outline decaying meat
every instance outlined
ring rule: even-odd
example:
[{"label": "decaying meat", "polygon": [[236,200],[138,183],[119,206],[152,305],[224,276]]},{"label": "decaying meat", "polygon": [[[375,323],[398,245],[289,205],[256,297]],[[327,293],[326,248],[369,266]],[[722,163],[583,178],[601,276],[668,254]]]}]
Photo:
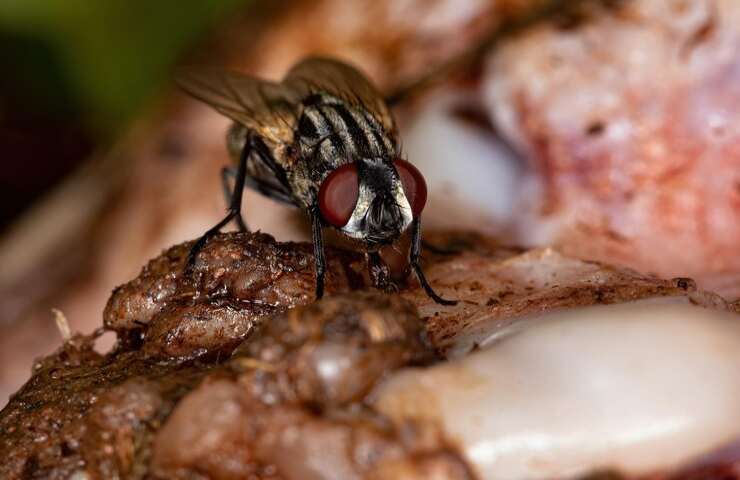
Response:
[{"label": "decaying meat", "polygon": [[[244,358],[244,364],[260,370],[260,364],[268,370],[260,375],[263,383],[271,374],[273,379],[268,382],[276,387],[268,389],[271,400],[262,399],[264,403],[274,402],[279,390],[281,397],[327,408],[360,401],[385,372],[410,364],[428,363],[432,358],[426,334],[413,306],[399,297],[383,297],[376,294],[357,293],[353,296],[330,298],[319,303],[290,311],[283,315],[271,318],[259,331],[254,338],[245,342],[234,353],[236,358]],[[290,392],[279,389],[284,385],[290,385]],[[358,303],[367,305],[363,310],[357,310]]]},{"label": "decaying meat", "polygon": [[739,128],[734,113],[739,102],[737,49],[740,44],[740,8],[731,0],[644,0],[594,3],[581,17],[545,22],[497,45],[470,81],[445,84],[419,102],[401,124],[406,154],[428,175],[431,193],[426,224],[447,228],[469,228],[493,234],[514,244],[528,246],[555,246],[578,258],[599,260],[666,277],[694,277],[700,286],[733,298],[740,298],[740,156],[737,149]]},{"label": "decaying meat", "polygon": [[[106,311],[106,328],[116,331],[120,340],[115,350],[104,357],[93,351],[94,337],[74,337],[55,354],[36,364],[33,377],[0,414],[0,452],[6,460],[0,467],[1,478],[119,478],[150,473],[157,478],[243,478],[248,472],[263,478],[385,478],[379,472],[401,471],[455,479],[469,479],[465,465],[437,432],[424,428],[399,431],[385,419],[361,406],[366,393],[386,374],[403,366],[428,364],[436,358],[413,305],[397,296],[391,297],[375,292],[360,292],[343,296],[338,293],[361,284],[347,280],[357,257],[344,252],[330,251],[334,296],[320,303],[277,313],[314,296],[313,265],[309,244],[281,244],[264,234],[225,234],[213,239],[199,257],[192,277],[184,274],[184,259],[190,244],[175,246],[150,263],[136,279],[116,290]],[[294,303],[280,303],[287,291]],[[337,444],[353,444],[355,448],[336,448]],[[227,303],[231,314],[223,314]]]},{"label": "decaying meat", "polygon": [[[148,353],[169,356],[186,356],[227,346],[233,348],[250,333],[258,319],[266,315],[292,306],[305,304],[313,300],[315,285],[314,260],[311,246],[304,244],[277,244],[271,236],[233,233],[215,238],[207,244],[198,256],[191,276],[184,274],[186,257],[191,247],[191,242],[175,246],[150,262],[136,279],[116,289],[108,302],[104,314],[104,324],[108,329],[122,333],[148,328],[144,347]],[[326,291],[333,293],[347,291],[351,285],[359,285],[363,281],[360,265],[351,265],[358,257],[349,253],[329,250],[328,258]]]},{"label": "decaying meat", "polygon": [[[333,250],[334,293],[318,303],[269,304],[288,288],[298,299],[311,297],[314,286],[301,265],[311,259],[309,244],[281,244],[264,234],[225,234],[215,238],[199,258],[194,277],[185,276],[181,268],[189,243],[174,247],[148,264],[139,277],[116,290],[106,311],[106,327],[119,335],[116,349],[103,356],[93,350],[94,337],[74,337],[34,367],[34,375],[0,414],[0,478],[282,479],[387,479],[560,478],[610,471],[618,478],[660,474],[666,478],[708,478],[720,471],[729,479],[737,478],[740,420],[737,416],[740,325],[736,306],[695,288],[689,278],[668,282],[547,251],[523,252],[474,235],[430,235],[431,242],[460,252],[446,255],[425,254],[429,271],[444,292],[456,296],[463,305],[449,309],[432,305],[416,285],[392,296],[370,290],[340,293],[363,285],[347,280],[356,263],[356,256]],[[236,265],[252,267],[248,289]],[[255,271],[274,282],[256,282]],[[177,342],[169,342],[164,331],[172,331]]]},{"label": "decaying meat", "polygon": [[32,378],[12,399],[0,414],[0,449],[4,460],[0,468],[0,478],[12,480],[22,479],[121,478],[125,475],[139,475],[147,470],[146,462],[150,454],[150,445],[157,426],[183,394],[194,387],[207,369],[180,365],[176,375],[167,375],[174,367],[144,360],[138,352],[120,352],[114,356],[102,357],[93,350],[95,337],[76,337],[68,341],[55,353],[35,365]]},{"label": "decaying meat", "polygon": [[422,291],[416,290],[402,293],[419,307],[420,314],[425,317],[434,345],[450,356],[467,352],[476,347],[487,331],[503,328],[514,320],[557,308],[572,308],[592,305],[628,302],[646,298],[664,297],[673,298],[676,303],[690,303],[727,310],[734,308],[719,296],[698,289],[693,279],[680,277],[670,280],[663,280],[626,269],[569,257],[552,248],[525,250],[498,246],[493,242],[477,236],[456,236],[451,240],[442,235],[429,236],[430,242],[451,248],[468,248],[451,260],[430,264],[426,275],[440,292],[450,298],[463,299],[457,306],[441,308],[435,303],[424,298]]},{"label": "decaying meat", "polygon": [[593,471],[612,470],[634,477],[676,470],[703,455],[740,439],[740,375],[740,316],[686,304],[642,301],[628,304],[581,308],[564,312],[533,315],[510,328],[489,332],[490,336],[482,339],[480,350],[465,357],[432,368],[406,370],[395,375],[376,392],[378,410],[399,422],[410,420],[444,424],[444,432],[453,438],[481,479],[535,479],[574,478]]},{"label": "decaying meat", "polygon": [[740,297],[740,121],[737,113],[740,103],[740,57],[736,54],[740,43],[740,4],[733,0],[644,0],[624,2],[615,12],[597,11],[577,26],[541,26],[508,42],[490,55],[483,80],[486,102],[499,131],[520,150],[534,171],[520,186],[518,200],[514,205],[514,242],[525,245],[561,245],[568,254],[620,264],[666,277],[691,276],[702,286],[735,298]]},{"label": "decaying meat", "polygon": [[[403,469],[446,473],[443,478],[468,478],[464,464],[442,443],[439,436],[421,435],[409,427],[403,435],[382,417],[363,409],[361,402],[380,377],[404,365],[426,363],[434,358],[413,306],[399,298],[373,293],[357,294],[330,298],[311,306],[298,308],[266,320],[259,332],[236,350],[229,365],[236,378],[206,382],[184,400],[166,423],[155,441],[152,467],[157,478],[187,478],[195,472],[214,478],[239,478],[251,472],[266,478],[327,479],[385,478],[375,471]],[[222,402],[226,406],[213,423],[207,413],[220,408]],[[424,458],[417,462],[407,458],[412,454]]]}]

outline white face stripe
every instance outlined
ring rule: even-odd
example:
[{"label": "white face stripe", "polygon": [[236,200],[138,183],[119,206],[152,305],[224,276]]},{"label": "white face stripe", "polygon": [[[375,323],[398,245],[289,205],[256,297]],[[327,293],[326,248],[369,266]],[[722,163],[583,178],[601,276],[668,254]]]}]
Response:
[{"label": "white face stripe", "polygon": [[[365,220],[368,210],[374,199],[374,192],[360,180],[358,200],[351,217],[346,225],[340,229],[341,232],[351,238],[359,240],[364,240],[366,235]],[[391,192],[395,201],[400,208],[402,219],[402,224],[399,233],[405,231],[409,226],[413,219],[413,214],[409,203],[404,192],[400,181],[395,181]]]}]

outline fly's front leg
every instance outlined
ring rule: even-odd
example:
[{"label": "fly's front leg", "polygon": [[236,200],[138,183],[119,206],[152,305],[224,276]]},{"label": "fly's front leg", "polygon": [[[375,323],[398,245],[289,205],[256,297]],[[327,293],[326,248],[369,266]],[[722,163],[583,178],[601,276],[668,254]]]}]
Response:
[{"label": "fly's front leg", "polygon": [[321,299],[323,295],[326,265],[325,253],[324,249],[321,217],[320,216],[318,206],[314,206],[310,212],[312,227],[312,237],[314,250],[315,264],[316,292],[316,300]]},{"label": "fly's front leg", "polygon": [[247,135],[244,147],[241,154],[236,176],[234,190],[231,196],[227,215],[218,223],[199,238],[189,252],[186,264],[186,273],[191,273],[198,255],[209,239],[219,233],[222,228],[232,220],[241,216],[241,207],[242,199],[246,178],[246,163],[252,149],[251,136]]},{"label": "fly's front leg", "polygon": [[420,262],[421,248],[421,222],[420,217],[416,217],[412,222],[412,240],[410,254],[410,264],[421,286],[429,297],[433,299],[437,303],[443,305],[456,305],[458,301],[444,299],[437,294],[428,282],[421,268]]},{"label": "fly's front leg", "polygon": [[[227,206],[231,206],[232,199],[235,192],[231,188],[229,179],[237,177],[237,170],[233,167],[222,167],[221,173],[222,185]],[[235,216],[235,221],[240,232],[248,232],[249,229],[244,221],[241,213],[241,209],[239,209],[239,213]]]},{"label": "fly's front leg", "polygon": [[366,253],[370,276],[374,287],[389,293],[394,293],[398,291],[398,286],[392,281],[389,267],[383,261],[378,251]]}]

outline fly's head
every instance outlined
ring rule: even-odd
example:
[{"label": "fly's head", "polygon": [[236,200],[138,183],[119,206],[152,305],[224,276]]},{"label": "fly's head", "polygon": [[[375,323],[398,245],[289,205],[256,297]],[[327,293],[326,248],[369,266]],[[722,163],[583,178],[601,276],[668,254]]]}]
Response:
[{"label": "fly's head", "polygon": [[408,228],[414,218],[420,215],[425,205],[427,193],[424,178],[414,166],[402,159],[391,161],[380,158],[362,159],[342,165],[330,173],[321,184],[318,197],[320,213],[325,222],[333,226],[348,237],[363,243],[370,251],[393,242]]}]

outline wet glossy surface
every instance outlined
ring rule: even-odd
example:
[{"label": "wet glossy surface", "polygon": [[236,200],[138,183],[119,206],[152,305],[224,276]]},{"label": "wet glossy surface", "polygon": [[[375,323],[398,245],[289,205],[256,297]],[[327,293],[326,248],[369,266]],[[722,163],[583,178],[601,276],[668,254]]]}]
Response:
[{"label": "wet glossy surface", "polygon": [[400,422],[412,418],[440,423],[483,479],[528,479],[569,478],[600,470],[613,470],[636,476],[676,469],[704,453],[740,438],[740,414],[736,406],[740,400],[740,324],[737,315],[663,301],[592,307],[535,316],[497,333],[497,338],[476,353],[435,367],[402,371],[380,387],[375,404],[380,411]]}]

